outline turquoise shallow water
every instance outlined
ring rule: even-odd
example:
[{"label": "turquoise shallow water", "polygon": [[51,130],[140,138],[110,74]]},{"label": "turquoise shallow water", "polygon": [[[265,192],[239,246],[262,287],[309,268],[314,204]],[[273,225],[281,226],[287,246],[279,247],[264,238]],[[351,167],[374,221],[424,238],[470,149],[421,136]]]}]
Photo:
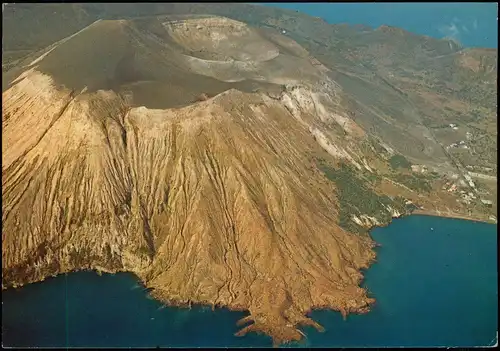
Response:
[{"label": "turquoise shallow water", "polygon": [[[364,284],[378,301],[371,312],[364,315],[351,315],[344,322],[339,313],[330,311],[314,311],[311,316],[327,329],[323,334],[309,328],[304,328],[307,338],[299,346],[317,347],[396,346],[466,346],[494,344],[498,327],[497,256],[497,226],[461,220],[422,216],[410,216],[395,220],[389,227],[373,229],[372,237],[383,246],[377,249],[379,261],[366,271]],[[191,309],[164,308],[157,302],[149,298],[132,274],[98,275],[91,272],[78,272],[53,278],[18,289],[10,289],[2,293],[3,346],[64,346],[111,347],[115,346],[242,347],[271,346],[271,338],[251,333],[241,339],[232,335],[239,329],[234,323],[246,313],[218,309],[214,312],[204,306]]]}]

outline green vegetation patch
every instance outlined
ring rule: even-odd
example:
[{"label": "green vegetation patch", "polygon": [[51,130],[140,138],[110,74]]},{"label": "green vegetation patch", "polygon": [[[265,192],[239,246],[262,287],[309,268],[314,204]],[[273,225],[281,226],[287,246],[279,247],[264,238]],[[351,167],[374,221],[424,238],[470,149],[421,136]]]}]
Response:
[{"label": "green vegetation patch", "polygon": [[409,169],[411,168],[411,164],[403,155],[397,154],[396,154],[389,159],[390,166],[394,169],[401,168]]},{"label": "green vegetation patch", "polygon": [[425,192],[429,193],[432,189],[432,184],[428,181],[429,177],[425,175],[417,174],[397,174],[393,176],[393,180],[397,182],[404,185],[412,190],[419,192]]},{"label": "green vegetation patch", "polygon": [[317,166],[323,171],[327,178],[335,183],[337,187],[337,196],[340,206],[339,225],[343,228],[351,232],[358,233],[363,233],[367,230],[355,223],[351,218],[354,214],[355,216],[366,215],[376,218],[381,223],[387,223],[392,219],[392,214],[385,208],[389,206],[403,213],[405,208],[404,201],[395,201],[385,195],[378,195],[369,187],[368,182],[364,181],[358,174],[359,172],[349,165],[344,163],[338,168],[330,167],[320,160]]}]

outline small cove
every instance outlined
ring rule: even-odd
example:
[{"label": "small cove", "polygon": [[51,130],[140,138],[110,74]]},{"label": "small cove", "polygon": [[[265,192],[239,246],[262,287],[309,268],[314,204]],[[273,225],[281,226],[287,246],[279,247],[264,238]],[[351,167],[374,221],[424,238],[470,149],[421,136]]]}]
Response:
[{"label": "small cove", "polygon": [[[366,315],[349,315],[345,322],[337,311],[312,311],[312,318],[324,326],[327,331],[320,333],[311,328],[303,328],[307,338],[297,346],[315,347],[458,346],[494,345],[498,327],[497,254],[497,225],[454,219],[425,216],[410,216],[395,220],[387,227],[373,229],[371,233],[375,241],[382,245],[377,250],[377,261],[365,273],[364,285],[378,301]],[[247,313],[195,306],[191,310],[164,306],[149,297],[132,274],[124,273],[100,276],[93,272],[78,272],[52,278],[17,289],[2,291],[2,329],[4,346],[87,347],[263,347],[272,345],[270,337],[251,333],[241,338],[232,335],[240,329],[235,323]]]}]

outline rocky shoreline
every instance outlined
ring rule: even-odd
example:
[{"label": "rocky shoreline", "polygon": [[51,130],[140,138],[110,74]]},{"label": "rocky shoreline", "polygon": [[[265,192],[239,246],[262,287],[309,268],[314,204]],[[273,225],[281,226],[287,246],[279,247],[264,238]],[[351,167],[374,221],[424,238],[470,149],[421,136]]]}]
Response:
[{"label": "rocky shoreline", "polygon": [[[345,320],[349,313],[365,314],[369,312],[370,306],[374,304],[376,300],[367,296],[363,306],[340,306],[332,304],[324,304],[313,306],[306,311],[303,311],[303,316],[295,319],[295,323],[289,323],[283,328],[278,327],[264,323],[257,323],[254,316],[250,315],[246,316],[239,320],[237,324],[244,327],[234,335],[237,336],[243,336],[249,332],[253,332],[262,333],[270,336],[273,340],[273,345],[277,346],[291,342],[299,341],[303,338],[303,334],[297,327],[300,325],[307,325],[312,326],[321,333],[325,329],[318,323],[307,317],[311,311],[316,310],[328,309],[340,312]],[[102,272],[112,274],[123,272],[128,272],[135,275],[140,286],[149,293],[151,297],[167,306],[183,308],[190,308],[195,305],[211,307],[212,311],[216,308],[226,308],[231,311],[249,311],[249,307],[243,304],[239,304],[219,302],[215,303],[209,300],[199,301],[191,299],[181,299],[183,300],[169,298],[148,285],[147,281],[143,279],[140,274],[129,270],[105,267],[101,264],[81,269],[74,269],[60,273],[52,272],[46,276],[55,276],[59,274],[65,274],[85,270],[92,270],[99,274]],[[381,246],[369,237],[372,242],[372,250],[374,254],[364,267],[359,269],[360,275],[356,285],[360,286],[363,278],[362,271],[369,268],[372,264],[376,262],[376,252],[373,248]],[[432,215],[437,216],[437,212],[416,210],[410,213],[406,213],[392,218],[398,218],[414,214],[419,215]],[[368,233],[375,227],[383,227],[389,225],[392,220],[387,223],[372,226],[368,229]],[[22,282],[17,282],[11,286],[16,289],[26,284]],[[26,283],[32,283],[45,280],[45,276],[34,281],[30,280]],[[9,288],[2,285],[2,290]],[[456,215],[454,218],[463,218]]]},{"label": "rocky shoreline", "polygon": [[[243,336],[250,332],[262,333],[272,338],[274,347],[296,341],[300,341],[305,335],[296,327],[300,326],[312,326],[321,333],[325,330],[321,325],[307,316],[314,310],[319,310],[328,309],[340,312],[345,320],[349,313],[363,314],[369,312],[369,306],[375,304],[375,299],[371,298],[367,298],[364,306],[360,307],[351,306],[347,306],[340,308],[337,306],[324,304],[312,307],[304,312],[299,322],[287,324],[284,328],[277,327],[256,322],[256,318],[250,314],[240,319],[236,325],[244,327],[234,334],[237,336]],[[101,266],[91,267],[93,268],[79,269],[75,269],[55,274],[51,274],[34,280],[30,280],[26,283],[18,282],[9,286],[2,286],[2,290],[10,288],[16,289],[28,284],[45,281],[46,277],[55,277],[62,274],[74,273],[84,271],[93,271],[100,275],[103,273],[111,274],[122,273],[130,273],[134,274],[137,280],[137,284],[144,290],[154,299],[162,303],[166,306],[191,309],[194,306],[202,306],[211,307],[212,311],[218,308],[225,308],[231,311],[249,311],[248,306],[234,304],[214,303],[210,301],[180,300],[168,298],[164,296],[152,287],[148,287],[147,283],[135,272],[125,270],[113,269],[107,269]],[[369,267],[375,260],[375,259],[367,265]]]},{"label": "rocky shoreline", "polygon": [[[267,335],[272,338],[274,347],[292,342],[297,342],[303,339],[304,335],[298,328],[298,326],[311,326],[320,332],[324,332],[324,328],[318,323],[307,316],[314,310],[322,310],[327,309],[339,312],[345,321],[349,313],[362,314],[369,313],[370,307],[377,301],[373,298],[367,296],[359,306],[346,304],[346,301],[341,300],[338,304],[321,304],[312,306],[306,310],[300,312],[301,316],[294,316],[290,322],[285,325],[257,322],[256,317],[251,314],[240,319],[237,324],[242,326],[251,322],[236,333],[235,336],[243,336],[250,332],[254,332]],[[16,281],[12,285],[6,286],[2,285],[2,290],[9,288],[19,288],[27,284],[44,281],[46,277],[54,277],[58,275],[72,273],[82,271],[94,271],[100,275],[103,273],[111,274],[122,273],[130,273],[134,274],[139,285],[154,299],[169,307],[190,308],[195,305],[211,307],[213,312],[216,308],[226,308],[231,311],[250,311],[252,307],[245,304],[224,303],[220,301],[216,303],[210,300],[199,301],[194,299],[179,299],[171,298],[167,295],[163,295],[161,291],[150,286],[144,275],[140,272],[135,272],[129,269],[120,268],[115,265],[112,267],[106,267],[103,261],[96,265],[89,264],[81,269],[73,268],[59,272],[52,271],[48,272],[41,271],[40,274],[47,273],[47,274],[34,277],[29,277],[26,282]],[[359,287],[364,278],[362,271],[368,269],[372,264],[376,262],[376,253],[374,248],[381,246],[369,237],[371,249],[371,256],[366,262],[358,271],[359,275],[354,284]],[[380,226],[388,226],[390,222],[377,225]],[[278,312],[283,314],[285,310]],[[366,292],[364,288],[359,289]],[[352,290],[354,287],[348,287]]]}]

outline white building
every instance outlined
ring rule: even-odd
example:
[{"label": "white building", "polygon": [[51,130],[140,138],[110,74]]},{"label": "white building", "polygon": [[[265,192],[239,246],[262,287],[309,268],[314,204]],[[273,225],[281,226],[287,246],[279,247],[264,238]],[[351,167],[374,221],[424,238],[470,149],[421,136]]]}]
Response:
[{"label": "white building", "polygon": [[427,172],[428,169],[427,166],[423,165],[411,165],[411,168],[413,172],[418,172],[423,173]]}]

